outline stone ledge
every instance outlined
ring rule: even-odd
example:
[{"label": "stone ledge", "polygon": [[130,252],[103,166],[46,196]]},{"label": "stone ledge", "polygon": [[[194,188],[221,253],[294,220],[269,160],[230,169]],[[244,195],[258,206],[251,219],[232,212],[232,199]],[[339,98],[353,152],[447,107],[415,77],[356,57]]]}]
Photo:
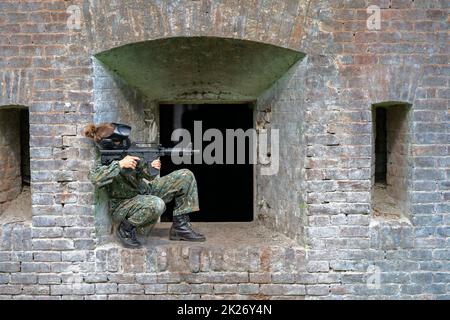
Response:
[{"label": "stone ledge", "polygon": [[278,232],[267,228],[256,222],[231,222],[213,223],[211,222],[205,223],[193,222],[193,228],[197,231],[206,235],[207,241],[203,242],[198,242],[172,241],[168,239],[171,223],[158,223],[152,231],[147,239],[140,238],[145,241],[146,247],[153,247],[157,245],[182,246],[221,247],[235,248],[248,247],[264,247],[279,246],[284,247],[295,246],[299,246],[295,241]]},{"label": "stone ledge", "polygon": [[159,223],[146,240],[143,249],[130,249],[124,248],[116,242],[96,247],[96,271],[125,272],[161,272],[165,271],[178,272],[199,272],[216,271],[239,272],[291,272],[306,269],[306,254],[305,249],[292,240],[281,234],[266,228],[256,223],[193,223],[195,229],[207,236],[207,242],[193,242],[173,241],[167,240],[171,223]]}]

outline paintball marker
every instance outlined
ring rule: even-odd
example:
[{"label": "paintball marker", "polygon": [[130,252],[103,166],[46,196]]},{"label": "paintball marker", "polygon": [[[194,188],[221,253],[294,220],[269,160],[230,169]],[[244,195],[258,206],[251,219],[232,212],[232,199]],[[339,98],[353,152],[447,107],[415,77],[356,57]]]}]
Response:
[{"label": "paintball marker", "polygon": [[[143,161],[148,164],[162,156],[170,155],[179,153],[190,155],[200,152],[199,150],[192,150],[192,148],[166,148],[158,144],[156,148],[141,147],[134,143],[129,148],[109,150],[110,149],[100,149],[101,161],[102,165],[109,165],[113,161],[117,160],[119,161],[123,159],[126,155],[139,157]],[[149,166],[151,175],[155,176],[159,174],[159,170]]]}]

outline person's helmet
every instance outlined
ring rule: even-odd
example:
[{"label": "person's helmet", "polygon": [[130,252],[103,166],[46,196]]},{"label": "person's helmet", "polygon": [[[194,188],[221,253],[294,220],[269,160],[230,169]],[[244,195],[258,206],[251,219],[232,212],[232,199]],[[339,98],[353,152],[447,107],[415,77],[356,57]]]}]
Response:
[{"label": "person's helmet", "polygon": [[97,144],[99,148],[107,150],[126,149],[130,148],[131,142],[129,136],[131,132],[131,127],[127,125],[123,124],[115,123],[110,123],[114,126],[114,130],[111,135],[100,140]]}]

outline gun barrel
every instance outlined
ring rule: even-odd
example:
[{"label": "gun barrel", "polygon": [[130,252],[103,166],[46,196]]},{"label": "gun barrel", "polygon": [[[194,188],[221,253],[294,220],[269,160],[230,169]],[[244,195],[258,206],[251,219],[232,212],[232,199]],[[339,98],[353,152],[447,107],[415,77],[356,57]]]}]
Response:
[{"label": "gun barrel", "polygon": [[180,148],[163,148],[165,149],[161,149],[160,151],[162,154],[169,155],[173,153],[193,154],[200,153],[200,150],[196,150]]},{"label": "gun barrel", "polygon": [[146,152],[150,153],[150,152],[162,154],[181,153],[185,153],[190,154],[199,153],[200,151],[201,150],[196,150],[180,148],[162,148],[158,149],[150,148],[130,148],[128,149],[109,150],[101,149],[100,152],[102,154],[114,154],[135,153],[141,153]]}]

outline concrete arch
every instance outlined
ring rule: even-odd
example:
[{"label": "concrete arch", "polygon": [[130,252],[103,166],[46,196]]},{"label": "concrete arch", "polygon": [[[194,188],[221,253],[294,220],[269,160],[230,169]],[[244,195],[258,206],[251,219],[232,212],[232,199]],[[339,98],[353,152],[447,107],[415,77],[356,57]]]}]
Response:
[{"label": "concrete arch", "polygon": [[100,53],[95,56],[128,84],[139,89],[148,99],[158,101],[195,102],[254,101],[290,69],[293,65],[304,57],[303,53],[289,49],[253,41],[215,37],[201,37],[173,37],[135,43],[122,46]]}]

